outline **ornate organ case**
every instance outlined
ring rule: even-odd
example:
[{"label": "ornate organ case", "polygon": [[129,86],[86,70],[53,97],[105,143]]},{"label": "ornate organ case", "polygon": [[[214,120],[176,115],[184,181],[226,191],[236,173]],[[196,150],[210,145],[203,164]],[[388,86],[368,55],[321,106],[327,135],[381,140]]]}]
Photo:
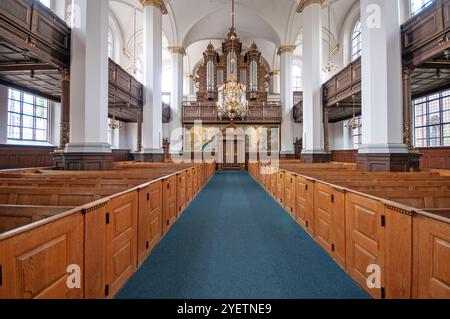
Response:
[{"label": "ornate organ case", "polygon": [[[267,103],[267,90],[270,78],[266,67],[261,58],[261,53],[254,42],[247,52],[248,53],[242,54],[242,44],[238,38],[234,28],[230,28],[227,38],[222,44],[222,50],[223,54],[219,55],[211,43],[207,47],[203,54],[204,58],[204,63],[199,67],[195,78],[197,90],[197,102],[202,105],[213,104],[218,101],[218,88],[228,81],[232,72],[230,63],[232,58],[236,60],[234,73],[237,78],[236,81],[246,85],[247,89],[247,98],[251,104],[260,104],[262,105]],[[232,57],[232,46],[234,46],[235,57]]]}]

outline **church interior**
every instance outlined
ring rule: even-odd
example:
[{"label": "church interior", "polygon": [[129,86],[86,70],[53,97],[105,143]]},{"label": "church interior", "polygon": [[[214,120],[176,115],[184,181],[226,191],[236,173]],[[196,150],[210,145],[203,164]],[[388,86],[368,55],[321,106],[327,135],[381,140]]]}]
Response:
[{"label": "church interior", "polygon": [[0,299],[450,299],[450,0],[4,0],[0,0]]}]

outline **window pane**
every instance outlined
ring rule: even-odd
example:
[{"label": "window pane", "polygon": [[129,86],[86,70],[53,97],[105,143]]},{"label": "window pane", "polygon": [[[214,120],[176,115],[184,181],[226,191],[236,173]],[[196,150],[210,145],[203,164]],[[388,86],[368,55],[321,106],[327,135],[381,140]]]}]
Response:
[{"label": "window pane", "polygon": [[34,126],[34,118],[31,116],[23,116],[23,127],[29,128],[33,128]]},{"label": "window pane", "polygon": [[32,104],[30,104],[24,103],[23,106],[23,114],[33,116],[34,114],[34,108]]},{"label": "window pane", "polygon": [[47,121],[48,120],[44,119],[37,118],[36,121],[36,128],[39,129],[46,130],[47,128]]},{"label": "window pane", "polygon": [[23,137],[21,137],[25,140],[33,140],[33,129],[25,128],[23,128]]},{"label": "window pane", "polygon": [[29,94],[11,89],[9,91],[8,114],[8,138],[12,139],[32,141],[48,141],[48,100]]},{"label": "window pane", "polygon": [[36,140],[41,141],[46,141],[47,139],[46,131],[44,130],[36,130]]},{"label": "window pane", "polygon": [[[442,104],[443,110],[450,110],[450,97],[448,96],[444,98],[443,97]],[[445,94],[444,96],[446,96]]]},{"label": "window pane", "polygon": [[21,111],[20,106],[20,102],[18,101],[13,100],[9,100],[9,111],[11,112],[20,113]]},{"label": "window pane", "polygon": [[415,114],[418,115],[422,115],[426,113],[426,109],[425,104],[416,104],[415,110]]},{"label": "window pane", "polygon": [[25,94],[23,96],[23,102],[26,103],[32,104],[34,103],[34,99],[33,95]]},{"label": "window pane", "polygon": [[47,101],[44,99],[37,97],[36,100],[36,105],[44,107],[46,107]]},{"label": "window pane", "polygon": [[13,113],[9,113],[9,120],[8,124],[14,126],[21,126],[20,117],[21,119],[20,114]]},{"label": "window pane", "polygon": [[20,127],[8,126],[8,137],[12,139],[20,139]]},{"label": "window pane", "polygon": [[47,108],[40,107],[36,107],[36,116],[39,117],[43,118],[47,118]]},{"label": "window pane", "polygon": [[10,89],[9,92],[9,98],[12,99],[16,100],[20,100],[20,93],[19,91]]},{"label": "window pane", "polygon": [[428,6],[432,3],[432,0],[410,0],[411,15],[413,16],[418,14],[419,13]]}]

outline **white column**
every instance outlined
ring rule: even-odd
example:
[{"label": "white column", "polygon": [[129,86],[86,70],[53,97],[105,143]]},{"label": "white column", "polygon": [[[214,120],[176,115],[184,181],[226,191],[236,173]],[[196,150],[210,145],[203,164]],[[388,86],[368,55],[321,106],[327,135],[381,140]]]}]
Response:
[{"label": "white column", "polygon": [[65,21],[66,19],[66,11],[67,5],[66,0],[55,0],[53,10],[58,17]]},{"label": "white column", "polygon": [[173,82],[171,96],[171,107],[172,117],[169,128],[170,153],[179,154],[182,149],[182,136],[178,137],[173,136],[176,140],[172,140],[172,135],[175,130],[182,127],[182,114],[183,92],[183,63],[185,52],[183,47],[170,47],[169,49],[172,55],[172,73],[173,71],[172,82]]},{"label": "white column", "polygon": [[70,142],[66,147],[66,152],[77,152],[94,153],[111,152],[111,147],[107,141],[108,111],[108,51],[107,47],[108,25],[108,0],[74,0],[74,4],[80,10],[79,23],[72,28],[72,42],[70,94]]},{"label": "white column", "polygon": [[281,85],[280,95],[282,107],[281,143],[281,155],[291,155],[295,153],[293,135],[294,124],[293,113],[293,96],[292,79],[293,57],[294,46],[282,46],[279,50],[281,68],[280,77],[280,87]]},{"label": "white column", "polygon": [[270,73],[272,73],[272,93],[275,94],[280,94],[280,71],[278,70],[274,70]]},{"label": "white column", "polygon": [[323,120],[322,91],[322,46],[322,8],[319,2],[311,2],[304,8],[303,15],[304,20],[303,37],[303,54],[304,58],[303,61],[302,76],[304,80],[303,87],[304,88],[303,95],[303,154],[324,154],[324,148]]},{"label": "white column", "polygon": [[0,144],[6,144],[7,142],[8,117],[8,97],[9,91],[8,87],[1,85],[0,86]]},{"label": "white column", "polygon": [[353,150],[354,148],[353,142],[352,129],[346,126],[348,122],[349,121],[344,121],[343,123],[342,121],[343,137],[343,150]]},{"label": "white column", "polygon": [[144,75],[143,79],[144,91],[143,125],[142,126],[142,141],[143,143],[142,154],[163,154],[162,141],[163,137],[162,124],[162,97],[161,95],[162,85],[162,13],[161,8],[157,7],[155,1],[142,1],[144,18],[143,34],[144,42],[144,64]]},{"label": "white column", "polygon": [[183,75],[183,82],[184,80],[183,86],[183,90],[184,96],[188,96],[192,95],[193,90],[192,79],[192,75],[189,73],[187,73]]},{"label": "white column", "polygon": [[362,144],[359,149],[359,153],[365,154],[370,153],[408,153],[407,147],[403,143],[402,76],[401,43],[399,15],[399,1],[373,0],[361,0],[362,42]]}]

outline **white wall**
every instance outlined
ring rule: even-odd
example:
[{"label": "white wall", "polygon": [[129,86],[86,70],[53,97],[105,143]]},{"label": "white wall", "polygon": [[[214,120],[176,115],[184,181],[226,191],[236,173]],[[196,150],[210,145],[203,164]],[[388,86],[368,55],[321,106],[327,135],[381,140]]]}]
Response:
[{"label": "white wall", "polygon": [[329,144],[331,150],[350,150],[354,149],[353,143],[352,130],[344,126],[348,123],[348,120],[339,122],[335,123],[329,123]]}]

